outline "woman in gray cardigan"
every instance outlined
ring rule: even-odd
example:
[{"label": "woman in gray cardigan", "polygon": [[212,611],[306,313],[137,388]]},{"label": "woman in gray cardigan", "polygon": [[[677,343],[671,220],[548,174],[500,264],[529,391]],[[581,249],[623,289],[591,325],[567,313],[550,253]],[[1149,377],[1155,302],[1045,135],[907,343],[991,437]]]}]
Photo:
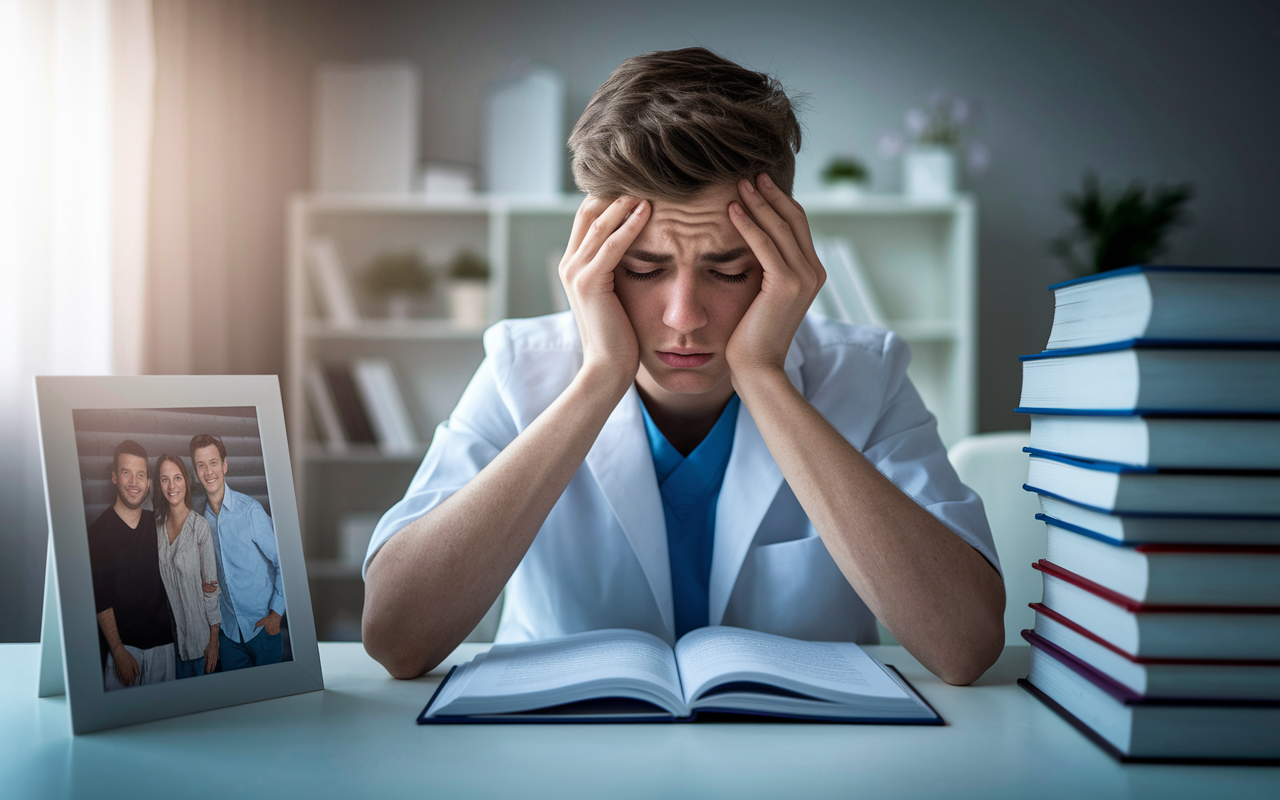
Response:
[{"label": "woman in gray cardigan", "polygon": [[[219,661],[220,599],[217,565],[210,527],[202,515],[192,513],[189,474],[180,458],[166,454],[159,457],[156,464],[153,504],[156,518],[160,572],[174,615],[176,651],[176,677],[180,679],[214,672]],[[214,587],[212,593],[204,590],[206,584]]]}]

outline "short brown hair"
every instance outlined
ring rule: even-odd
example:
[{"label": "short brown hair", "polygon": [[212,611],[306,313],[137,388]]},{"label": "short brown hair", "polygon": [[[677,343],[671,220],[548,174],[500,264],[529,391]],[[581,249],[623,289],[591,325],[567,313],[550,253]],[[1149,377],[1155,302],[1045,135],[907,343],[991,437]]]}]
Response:
[{"label": "short brown hair", "polygon": [[119,468],[119,460],[120,456],[125,454],[140,457],[146,462],[149,458],[145,449],[137,441],[126,439],[121,442],[113,451],[112,473],[115,473]]},{"label": "short brown hair", "polygon": [[195,452],[199,449],[212,445],[216,447],[222,460],[226,461],[226,450],[221,438],[210,434],[198,434],[191,439],[189,446],[190,454],[194,463]]},{"label": "short brown hair", "polygon": [[751,71],[702,47],[648,53],[625,60],[596,91],[569,138],[574,178],[581,191],[608,199],[624,194],[653,199],[685,201],[712,185],[768,173],[779,188],[791,195],[795,170],[795,155],[801,147],[801,130],[793,105],[779,81],[768,74]]}]

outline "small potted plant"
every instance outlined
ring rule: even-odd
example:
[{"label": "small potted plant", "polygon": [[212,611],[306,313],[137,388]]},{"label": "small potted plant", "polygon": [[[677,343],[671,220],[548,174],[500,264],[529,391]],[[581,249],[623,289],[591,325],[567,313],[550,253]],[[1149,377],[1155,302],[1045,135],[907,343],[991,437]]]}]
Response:
[{"label": "small potted plant", "polygon": [[927,200],[945,200],[954,196],[958,186],[957,157],[962,156],[969,171],[975,175],[984,171],[989,161],[989,154],[985,146],[978,142],[965,142],[964,130],[976,122],[976,105],[963,97],[951,97],[940,91],[934,91],[925,107],[910,109],[905,116],[906,134],[885,133],[880,142],[881,153],[888,158],[903,156],[903,176],[904,192],[910,197]]},{"label": "small potted plant", "polygon": [[449,266],[449,297],[452,320],[458,327],[470,329],[483,328],[488,320],[488,283],[490,272],[488,264],[481,256],[470,250],[463,250],[456,255]]},{"label": "small potted plant", "polygon": [[1121,191],[1110,190],[1103,186],[1095,174],[1085,174],[1081,193],[1064,195],[1063,204],[1074,218],[1075,226],[1050,242],[1050,253],[1059,259],[1077,277],[1129,266],[1150,264],[1165,251],[1171,231],[1189,221],[1186,205],[1194,195],[1194,187],[1189,183],[1148,188],[1137,180]]},{"label": "small potted plant", "polygon": [[418,252],[410,251],[386,251],[377,255],[362,275],[363,286],[373,296],[384,302],[387,319],[404,320],[411,318],[422,304],[422,300],[431,293],[434,283],[434,276],[429,266]]},{"label": "small potted plant", "polygon": [[869,170],[863,161],[853,156],[835,156],[828,163],[821,175],[822,182],[829,187],[829,194],[837,200],[848,201],[861,197],[870,177]]}]

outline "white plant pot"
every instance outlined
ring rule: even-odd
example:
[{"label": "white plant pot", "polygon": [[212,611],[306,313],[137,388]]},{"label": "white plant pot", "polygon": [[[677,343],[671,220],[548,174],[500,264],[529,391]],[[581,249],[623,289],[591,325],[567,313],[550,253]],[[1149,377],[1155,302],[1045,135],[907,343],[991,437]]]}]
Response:
[{"label": "white plant pot", "polygon": [[843,203],[853,203],[866,196],[865,195],[864,185],[847,181],[841,181],[831,186],[826,193],[827,197],[836,202]]},{"label": "white plant pot", "polygon": [[455,280],[450,283],[448,291],[451,319],[457,327],[467,329],[481,329],[486,326],[488,319],[488,282],[476,280]]},{"label": "white plant pot", "polygon": [[939,146],[914,146],[907,149],[904,155],[904,188],[906,196],[921,200],[946,200],[955,197],[957,186],[957,171],[955,154],[950,148]]}]

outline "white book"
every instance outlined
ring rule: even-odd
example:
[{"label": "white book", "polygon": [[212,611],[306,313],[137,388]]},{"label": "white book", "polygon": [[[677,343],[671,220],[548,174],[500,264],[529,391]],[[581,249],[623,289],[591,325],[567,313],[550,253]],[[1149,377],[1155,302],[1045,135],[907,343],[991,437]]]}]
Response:
[{"label": "white book", "polygon": [[320,430],[324,435],[326,449],[332,453],[345,452],[348,446],[337,409],[324,377],[318,365],[312,364],[307,367],[306,381],[308,398]]},{"label": "white book", "polygon": [[938,716],[903,679],[852,643],[803,641],[737,628],[719,626],[695,629],[679,639],[674,648],[655,635],[637,630],[610,629],[518,644],[499,645],[450,673],[418,721],[532,721],[584,719],[689,721],[700,712],[751,714],[841,721],[942,723]]},{"label": "white book", "polygon": [[312,241],[307,249],[317,296],[330,323],[337,327],[350,328],[358,326],[361,320],[356,299],[344,268],[336,245],[332,239],[321,237]]},{"label": "white book", "polygon": [[415,451],[419,446],[418,438],[396,381],[391,365],[387,360],[378,358],[357,359],[352,366],[352,376],[369,415],[380,449],[386,453],[402,453]]},{"label": "white book", "polygon": [[1138,415],[1059,415],[1031,414],[1030,447],[1036,450],[1079,458],[1161,468],[1280,470],[1280,420],[1270,419],[1194,417],[1145,417]]},{"label": "white book", "polygon": [[485,176],[489,193],[557,198],[562,194],[565,151],[565,109],[567,94],[566,80],[560,72],[550,67],[525,62],[514,66],[509,76],[490,87],[485,100],[484,149]]},{"label": "white book", "polygon": [[820,293],[818,301],[820,311],[828,316],[845,322],[870,325],[882,328],[886,327],[884,315],[862,267],[855,248],[850,240],[843,238],[819,238],[814,239],[815,250],[827,273],[827,281]]},{"label": "white book", "polygon": [[1280,545],[1280,518],[1266,519],[1231,517],[1197,517],[1118,514],[1092,509],[1041,493],[1038,497],[1042,513],[1038,517],[1067,528],[1105,537],[1118,543],[1161,543],[1237,545]]}]

